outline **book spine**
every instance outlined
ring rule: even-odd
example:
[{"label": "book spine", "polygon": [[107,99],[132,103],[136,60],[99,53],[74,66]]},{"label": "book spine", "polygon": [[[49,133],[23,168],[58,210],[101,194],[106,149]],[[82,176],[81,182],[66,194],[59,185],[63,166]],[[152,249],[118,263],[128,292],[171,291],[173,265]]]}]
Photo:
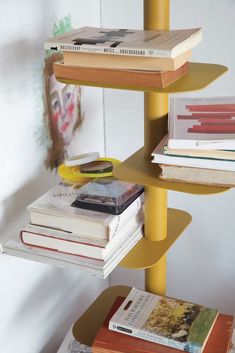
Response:
[{"label": "book spine", "polygon": [[136,48],[120,47],[122,48],[114,47],[106,47],[90,45],[83,45],[63,44],[56,42],[49,42],[45,43],[44,47],[46,50],[59,51],[65,51],[91,53],[113,55],[133,56],[146,57],[156,57],[169,58],[173,58],[170,51],[163,51],[150,48],[146,49],[142,48]]},{"label": "book spine", "polygon": [[148,341],[177,349],[191,353],[202,353],[202,351],[201,347],[196,346],[189,342],[181,342],[170,339],[166,337],[160,336],[158,336],[149,332],[123,325],[119,325],[118,322],[113,322],[115,321],[110,320],[109,325],[109,329],[113,331],[121,333]]}]

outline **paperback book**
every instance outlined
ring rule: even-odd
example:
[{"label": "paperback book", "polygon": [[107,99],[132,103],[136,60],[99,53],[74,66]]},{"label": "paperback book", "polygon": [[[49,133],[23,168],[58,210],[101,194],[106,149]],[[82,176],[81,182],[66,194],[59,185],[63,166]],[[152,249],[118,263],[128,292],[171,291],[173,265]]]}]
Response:
[{"label": "paperback book", "polygon": [[138,211],[142,208],[144,197],[143,193],[138,197],[119,215],[115,215],[72,207],[71,205],[78,195],[80,185],[73,184],[73,185],[63,182],[62,181],[28,206],[31,224],[52,228],[56,227],[59,230],[76,233],[83,237],[93,238],[107,240],[112,239],[131,217],[136,215]]},{"label": "paperback book", "polygon": [[143,209],[140,209],[137,214],[132,217],[111,240],[107,241],[83,237],[78,234],[63,231],[51,228],[43,227],[29,224],[21,230],[20,235],[22,242],[26,245],[54,251],[96,259],[105,260],[126,240],[127,234],[130,235],[130,233],[138,227],[143,226],[143,221],[144,217],[143,213]]},{"label": "paperback book", "polygon": [[103,28],[89,27],[82,27],[56,37],[50,38],[44,44],[45,49],[63,51],[61,52],[67,51],[95,53],[101,53],[107,55],[113,54],[134,56],[163,57],[167,57],[174,58],[186,51],[190,50],[201,42],[202,38],[202,32],[201,28],[196,28],[173,30],[146,30],[124,29]]},{"label": "paperback book", "polygon": [[172,83],[189,73],[189,63],[187,62],[174,71],[160,71],[140,70],[124,69],[126,70],[105,68],[99,68],[76,66],[67,65],[60,62],[54,62],[53,67],[55,76],[60,80],[74,80],[87,85],[101,85],[107,87],[119,86],[123,88],[130,89],[134,87],[141,90],[163,88],[168,86]]},{"label": "paperback book", "polygon": [[169,165],[189,167],[206,169],[219,170],[230,171],[235,172],[235,161],[231,160],[224,160],[205,158],[201,158],[182,156],[181,155],[177,156],[165,155],[164,150],[165,146],[168,145],[168,133],[160,142],[155,148],[151,155],[153,156],[152,163],[155,163]]},{"label": "paperback book", "polygon": [[235,150],[235,97],[226,97],[184,98],[172,97],[170,101],[169,114],[169,135],[168,148],[210,150]]},{"label": "paperback book", "polygon": [[[92,345],[92,352],[95,353],[154,353],[180,353],[180,350],[142,339],[117,332],[108,329],[109,322],[111,318],[123,302],[125,298],[117,297],[104,322],[102,326],[98,331]],[[231,346],[231,336],[233,329],[233,316],[223,314],[219,314],[216,320],[205,346],[203,353],[223,353],[227,352]]]},{"label": "paperback book", "polygon": [[113,55],[93,54],[81,52],[63,51],[63,61],[65,65],[72,66],[76,66],[91,68],[115,69],[124,70],[163,71],[174,71],[178,69],[192,58],[192,51],[188,50],[174,58],[168,58],[140,56],[122,55]]},{"label": "paperback book", "polygon": [[186,302],[178,299],[163,297],[134,288],[133,287],[124,301],[109,321],[109,329],[115,331],[128,335],[140,338],[145,340],[192,353],[202,353],[210,333],[218,315],[218,310],[193,303]]}]

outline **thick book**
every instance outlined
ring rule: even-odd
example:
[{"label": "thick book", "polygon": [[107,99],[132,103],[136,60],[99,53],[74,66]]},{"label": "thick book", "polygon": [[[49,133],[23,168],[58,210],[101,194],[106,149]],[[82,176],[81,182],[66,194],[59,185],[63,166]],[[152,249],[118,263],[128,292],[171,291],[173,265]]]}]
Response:
[{"label": "thick book", "polygon": [[201,42],[202,38],[202,28],[196,28],[172,30],[147,30],[125,29],[102,28],[92,27],[83,27],[49,39],[44,43],[44,48],[51,50],[85,52],[94,53],[113,54],[134,56],[165,57],[175,58],[177,56],[188,50],[190,50]]},{"label": "thick book", "polygon": [[164,147],[168,142],[168,133],[160,142],[155,148],[151,155],[153,156],[152,163],[180,166],[189,167],[218,170],[230,171],[235,172],[235,161],[231,160],[222,160],[206,158],[201,158],[181,156],[176,156],[166,155],[164,152]]},{"label": "thick book", "polygon": [[[108,325],[111,318],[123,302],[125,298],[121,297],[117,297],[106,318],[102,326],[98,331],[92,345],[92,352],[95,353],[154,353],[174,353],[181,352],[180,350],[155,343],[138,338],[122,334],[108,329]],[[230,315],[219,314],[217,318],[207,341],[203,353],[227,353],[231,346],[231,337],[233,330],[233,323],[234,317]]]},{"label": "thick book", "polygon": [[181,182],[197,184],[209,185],[225,187],[235,187],[235,171],[229,171],[200,168],[186,167],[181,166],[169,165],[160,164],[161,172],[159,176],[160,179],[168,181]]},{"label": "thick book", "polygon": [[143,236],[143,226],[136,226],[132,231],[127,234],[122,243],[117,246],[109,255],[105,260],[96,259],[87,257],[69,254],[65,254],[57,251],[53,251],[23,244],[20,240],[19,234],[9,239],[4,243],[4,247],[0,249],[1,252],[9,255],[16,256],[51,265],[85,272],[105,279],[119,263],[138,242]]},{"label": "thick book", "polygon": [[113,69],[138,70],[169,71],[174,71],[181,67],[184,64],[189,61],[192,55],[192,51],[188,50],[174,58],[169,58],[138,56],[114,55],[93,54],[81,52],[63,51],[63,61],[65,65],[98,68]]},{"label": "thick book", "polygon": [[142,208],[143,205],[144,195],[141,195],[134,201],[119,215],[115,215],[72,207],[71,205],[78,195],[78,190],[76,185],[72,185],[61,181],[59,184],[55,186],[28,206],[28,209],[30,217],[30,223],[41,226],[56,228],[64,231],[73,232],[84,237],[108,240],[114,237],[117,232],[122,228],[131,217],[137,214],[138,210]]},{"label": "thick book", "polygon": [[124,301],[109,321],[109,329],[115,331],[128,335],[140,338],[144,340],[156,343],[192,353],[202,353],[210,333],[218,315],[218,310],[213,308],[209,308],[201,305],[184,301],[178,299],[163,297],[134,288],[133,287]]},{"label": "thick book", "polygon": [[143,226],[143,209],[140,209],[137,214],[130,218],[126,223],[110,241],[103,241],[98,239],[94,239],[82,237],[75,233],[71,233],[54,229],[29,224],[21,230],[20,235],[22,242],[27,245],[44,249],[52,250],[64,253],[98,259],[103,260],[107,259],[110,254],[125,240],[127,235],[137,227]]},{"label": "thick book", "polygon": [[182,98],[172,97],[170,101],[169,114],[169,137],[168,148],[189,149],[214,150],[235,150],[235,97],[224,96],[226,97]]},{"label": "thick book", "polygon": [[147,89],[151,90],[159,88],[165,88],[177,80],[189,73],[189,63],[187,62],[175,71],[164,71],[130,70],[126,70],[86,67],[65,65],[61,62],[54,62],[53,67],[54,73],[57,79],[76,80],[84,84],[91,85],[107,86],[108,87],[119,86],[128,89],[134,88],[143,90]]}]

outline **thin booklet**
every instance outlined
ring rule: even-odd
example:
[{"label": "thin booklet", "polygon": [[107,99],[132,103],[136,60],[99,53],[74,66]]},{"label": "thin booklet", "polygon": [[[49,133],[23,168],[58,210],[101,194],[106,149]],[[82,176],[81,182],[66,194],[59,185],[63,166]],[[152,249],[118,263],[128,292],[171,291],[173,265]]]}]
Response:
[{"label": "thin booklet", "polygon": [[170,101],[169,118],[169,135],[168,148],[212,150],[235,150],[235,97],[215,97],[193,98],[192,97],[184,98],[173,97]]}]

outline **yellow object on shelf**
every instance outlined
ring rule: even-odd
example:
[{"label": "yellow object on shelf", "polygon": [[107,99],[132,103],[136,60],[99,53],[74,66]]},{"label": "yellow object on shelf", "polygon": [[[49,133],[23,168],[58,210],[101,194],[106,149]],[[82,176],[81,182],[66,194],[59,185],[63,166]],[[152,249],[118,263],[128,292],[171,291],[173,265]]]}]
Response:
[{"label": "yellow object on shelf", "polygon": [[[113,175],[113,171],[109,172],[99,173],[81,173],[80,170],[80,166],[75,166],[69,167],[64,164],[63,164],[59,166],[58,171],[58,175],[63,179],[70,182],[79,183],[85,183],[89,181],[93,178],[102,177],[108,177]],[[106,161],[110,162],[115,166],[116,166],[121,163],[119,160],[113,158],[109,158],[103,157],[102,158],[98,158],[97,161]]]},{"label": "yellow object on shelf", "polygon": [[189,63],[189,73],[184,76],[168,86],[164,88],[160,88],[152,90],[148,89],[145,87],[138,87],[133,86],[127,87],[103,84],[102,83],[98,84],[93,82],[68,79],[57,77],[55,78],[59,81],[68,84],[81,85],[85,86],[102,87],[107,88],[143,91],[147,92],[152,91],[160,93],[176,93],[192,91],[198,90],[202,89],[206,87],[224,73],[228,70],[226,66],[221,65],[205,63]]},{"label": "yellow object on shelf", "polygon": [[190,214],[186,212],[181,210],[174,209],[168,208],[167,227],[167,236],[165,239],[158,241],[152,241],[148,239],[144,238],[139,241],[135,246],[126,256],[120,263],[119,265],[126,268],[143,269],[149,268],[157,264],[164,254],[165,255],[172,245],[190,223],[192,218]]}]

